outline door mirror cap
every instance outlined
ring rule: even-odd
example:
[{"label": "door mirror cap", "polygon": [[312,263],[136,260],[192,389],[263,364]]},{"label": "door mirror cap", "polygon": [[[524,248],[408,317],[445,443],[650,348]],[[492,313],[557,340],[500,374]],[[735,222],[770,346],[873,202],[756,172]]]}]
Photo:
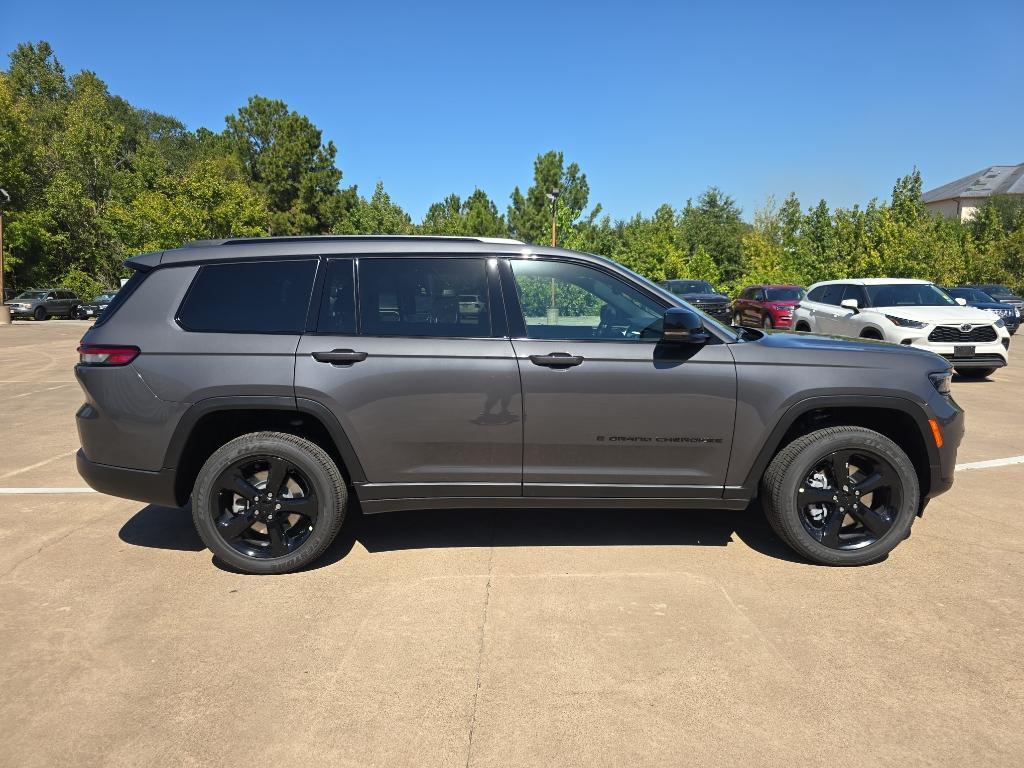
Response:
[{"label": "door mirror cap", "polygon": [[851,309],[856,315],[859,311],[859,303],[857,299],[845,299],[841,301],[840,306],[846,309]]},{"label": "door mirror cap", "polygon": [[697,313],[685,308],[674,307],[666,310],[663,319],[662,341],[669,343],[703,344],[711,337],[704,328],[703,321]]},{"label": "door mirror cap", "polygon": [[954,299],[956,303],[961,306],[967,306],[967,302],[964,298],[958,297]]}]

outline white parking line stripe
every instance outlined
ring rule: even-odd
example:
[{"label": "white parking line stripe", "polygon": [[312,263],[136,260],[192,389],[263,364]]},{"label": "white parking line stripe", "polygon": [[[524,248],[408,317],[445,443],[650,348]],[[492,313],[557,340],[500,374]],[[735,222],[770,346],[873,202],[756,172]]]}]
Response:
[{"label": "white parking line stripe", "polygon": [[66,494],[89,493],[97,493],[92,488],[84,487],[71,487],[59,488],[33,487],[11,488],[5,487],[0,489],[0,495],[48,494]]},{"label": "white parking line stripe", "polygon": [[25,472],[44,466],[50,463],[67,457],[76,453],[78,449],[74,449],[69,452],[61,454],[28,466],[8,472],[4,474],[0,475],[0,480],[6,479]]},{"label": "white parking line stripe", "polygon": [[955,467],[956,471],[961,471],[990,468],[1024,463],[1024,455],[1020,455],[1006,458],[980,461],[958,464]]},{"label": "white parking line stripe", "polygon": [[70,385],[68,384],[61,384],[59,385],[39,390],[32,391],[15,395],[4,399],[9,400],[21,398],[44,392],[56,390]]}]

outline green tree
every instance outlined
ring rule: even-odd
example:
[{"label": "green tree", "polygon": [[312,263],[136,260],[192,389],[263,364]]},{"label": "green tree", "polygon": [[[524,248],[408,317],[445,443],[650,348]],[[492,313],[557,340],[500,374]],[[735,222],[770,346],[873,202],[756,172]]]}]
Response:
[{"label": "green tree", "polygon": [[[564,205],[570,216],[570,223],[576,223],[589,202],[589,185],[585,176],[575,162],[565,167],[563,153],[550,151],[537,157],[534,164],[534,182],[524,196],[517,185],[512,193],[507,215],[508,231],[512,237],[534,244],[550,244],[552,205],[547,196],[554,188],[559,190],[559,205]],[[568,236],[568,232],[563,230],[561,237]]]},{"label": "green tree", "polygon": [[742,273],[743,237],[749,227],[742,220],[742,213],[733,199],[715,187],[710,187],[701,195],[696,205],[688,201],[681,214],[679,223],[682,239],[687,251],[692,257],[699,248],[703,248],[716,264],[722,278],[732,281]]}]

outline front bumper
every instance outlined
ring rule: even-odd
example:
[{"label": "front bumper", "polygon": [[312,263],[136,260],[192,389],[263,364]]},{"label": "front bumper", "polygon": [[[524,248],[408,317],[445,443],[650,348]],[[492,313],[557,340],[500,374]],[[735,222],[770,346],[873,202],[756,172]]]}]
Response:
[{"label": "front bumper", "polygon": [[105,494],[170,507],[179,507],[175,493],[176,473],[174,469],[163,469],[156,471],[148,471],[102,464],[90,461],[80,448],[76,455],[76,464],[79,474],[92,489]]},{"label": "front bumper", "polygon": [[[943,443],[930,458],[929,487],[925,499],[931,499],[949,490],[953,484],[956,461],[959,446],[965,433],[965,413],[952,398],[936,394],[927,406],[928,417],[935,420],[939,428]],[[922,436],[927,440],[935,440],[930,431]]]}]

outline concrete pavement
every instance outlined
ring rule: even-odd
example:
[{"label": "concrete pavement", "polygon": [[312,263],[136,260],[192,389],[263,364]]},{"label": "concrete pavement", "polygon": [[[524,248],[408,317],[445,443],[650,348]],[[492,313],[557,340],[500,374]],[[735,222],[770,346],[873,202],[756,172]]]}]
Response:
[{"label": "concrete pavement", "polygon": [[[759,513],[624,511],[425,512],[350,519],[325,558],[305,572],[279,577],[249,577],[219,569],[192,529],[190,514],[92,494],[0,494],[0,766],[276,766],[289,765],[415,766],[652,765],[1012,765],[1024,756],[1024,527],[1017,509],[1024,464],[962,472],[951,492],[933,502],[908,539],[884,563],[860,569],[828,569],[802,563],[774,538]],[[74,413],[82,399],[71,370],[84,322],[53,321],[0,327],[0,488],[82,486],[74,470]],[[1014,403],[1024,384],[1024,363],[1016,362],[987,382],[954,381],[954,396],[968,411],[968,432],[959,460],[969,462],[1024,454],[1024,416]]]}]

